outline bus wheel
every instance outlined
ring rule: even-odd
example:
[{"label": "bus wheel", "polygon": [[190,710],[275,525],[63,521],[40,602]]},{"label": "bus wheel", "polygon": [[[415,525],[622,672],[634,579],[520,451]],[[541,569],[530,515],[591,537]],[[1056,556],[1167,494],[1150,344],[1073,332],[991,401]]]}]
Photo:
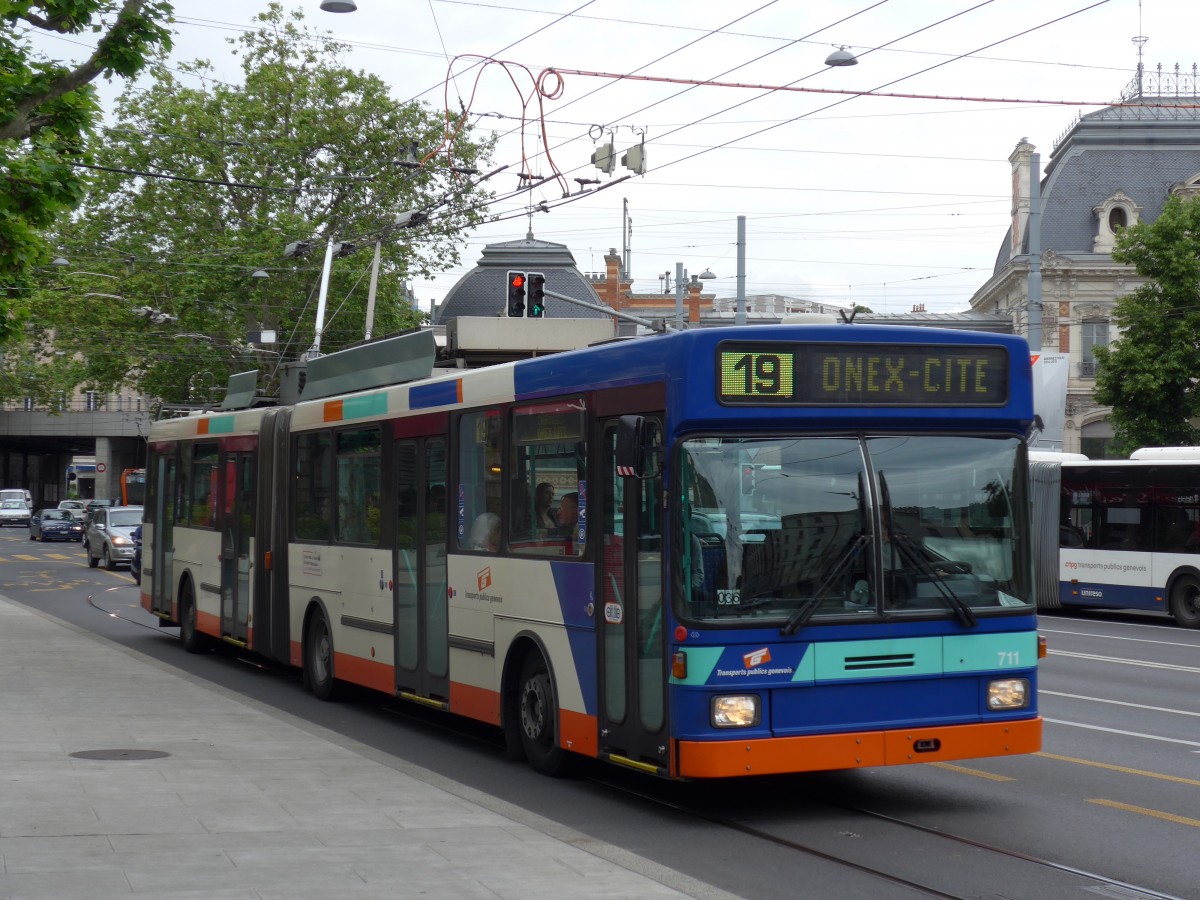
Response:
[{"label": "bus wheel", "polygon": [[543,774],[554,776],[565,774],[568,762],[567,752],[558,746],[557,735],[558,712],[553,697],[548,669],[540,654],[531,652],[526,657],[522,667],[518,697],[518,711],[521,743],[528,761],[535,770]]},{"label": "bus wheel", "polygon": [[305,644],[305,667],[308,685],[315,697],[321,700],[331,700],[334,695],[334,652],[332,636],[323,613],[316,610],[309,622]]},{"label": "bus wheel", "polygon": [[1180,626],[1190,628],[1200,628],[1200,579],[1192,575],[1182,575],[1173,586],[1170,602],[1170,610],[1173,617]]},{"label": "bus wheel", "polygon": [[179,609],[180,627],[179,635],[181,643],[187,653],[199,653],[203,646],[203,635],[197,630],[197,613],[194,592],[190,581],[185,580],[180,589]]}]

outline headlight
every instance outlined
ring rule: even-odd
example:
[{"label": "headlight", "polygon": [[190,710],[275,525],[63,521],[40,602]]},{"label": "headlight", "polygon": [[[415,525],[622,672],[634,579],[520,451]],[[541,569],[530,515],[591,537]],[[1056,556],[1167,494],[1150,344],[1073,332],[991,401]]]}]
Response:
[{"label": "headlight", "polygon": [[128,538],[120,535],[114,535],[112,539],[112,543],[117,546],[122,546],[131,545],[132,541]]},{"label": "headlight", "polygon": [[1028,679],[1020,678],[1016,679],[1001,679],[988,682],[987,705],[989,710],[1006,710],[1027,708],[1030,701],[1030,687]]},{"label": "headlight", "polygon": [[755,695],[725,695],[713,697],[711,704],[711,722],[714,728],[737,728],[757,725],[760,720],[759,696]]}]

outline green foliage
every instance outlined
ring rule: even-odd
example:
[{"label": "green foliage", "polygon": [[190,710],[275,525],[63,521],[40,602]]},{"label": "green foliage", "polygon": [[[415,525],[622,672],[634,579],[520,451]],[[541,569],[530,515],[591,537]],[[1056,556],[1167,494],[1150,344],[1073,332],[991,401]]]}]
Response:
[{"label": "green foliage", "polygon": [[[89,162],[85,144],[99,110],[90,82],[100,76],[133,76],[142,70],[153,53],[170,48],[170,3],[143,0],[0,0],[0,163],[0,346],[19,333],[29,311],[37,267],[49,260],[50,250],[42,233],[81,201],[85,187],[76,164]],[[102,35],[92,56],[75,69],[35,56],[25,33],[31,29],[73,35],[98,33]]]},{"label": "green foliage", "polygon": [[[439,146],[446,127],[442,113],[416,103],[398,104],[380,78],[344,66],[345,47],[307,28],[299,11],[288,14],[275,2],[259,17],[260,29],[230,40],[245,75],[240,86],[214,81],[204,60],[178,66],[186,77],[155,69],[152,85],[126,89],[117,106],[114,125],[92,145],[98,163],[117,171],[97,172],[83,208],[57,235],[76,272],[55,272],[56,289],[41,292],[43,330],[30,336],[85,360],[81,383],[105,393],[124,386],[170,402],[196,401],[214,384],[220,391],[230,374],[260,368],[260,386],[270,387],[281,358],[294,359],[313,344],[318,290],[327,239],[356,243],[358,252],[333,261],[320,351],[328,353],[363,340],[373,245],[381,240],[381,261],[372,335],[381,336],[418,325],[424,317],[411,307],[404,282],[459,264],[460,234],[483,219],[488,194],[452,172],[445,150],[414,171],[394,164],[401,145],[414,141],[427,151]],[[450,148],[455,167],[479,167],[489,156],[490,146],[472,141],[467,128]],[[274,328],[280,339],[273,352],[247,348],[247,332]],[[428,221],[414,228],[393,229],[398,212],[429,209]],[[283,259],[284,246],[299,239],[311,242],[311,252],[304,258]],[[134,312],[145,306],[175,318],[156,322]],[[125,301],[83,297],[89,291],[123,295]],[[173,178],[136,177],[139,172],[169,173]],[[117,277],[90,279],[85,271]],[[250,277],[261,268],[270,278]]]},{"label": "green foliage", "polygon": [[1192,423],[1200,414],[1200,387],[1196,384],[1200,366],[1200,203],[1171,198],[1156,221],[1128,228],[1119,235],[1112,256],[1119,262],[1130,264],[1149,281],[1116,302],[1112,320],[1120,327],[1120,338],[1107,348],[1095,348],[1098,362],[1095,397],[1098,402],[1112,407],[1111,419],[1116,437],[1113,448],[1124,454],[1142,446],[1176,446],[1200,444],[1200,430]]}]

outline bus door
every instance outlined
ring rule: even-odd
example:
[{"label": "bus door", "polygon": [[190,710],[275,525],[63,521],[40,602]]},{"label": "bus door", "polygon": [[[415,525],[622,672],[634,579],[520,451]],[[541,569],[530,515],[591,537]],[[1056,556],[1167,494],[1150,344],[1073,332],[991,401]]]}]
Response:
[{"label": "bus door", "polygon": [[[172,448],[169,452],[155,456],[150,476],[154,479],[153,492],[154,496],[153,517],[153,538],[148,566],[143,561],[143,570],[149,569],[151,589],[151,611],[173,619],[172,607],[174,596],[173,571],[173,531],[175,519],[176,481],[176,453]],[[145,542],[145,529],[143,529],[143,542]]]},{"label": "bus door", "polygon": [[[599,755],[666,771],[669,766],[669,744],[667,728],[663,587],[664,516],[661,473],[643,479],[619,474],[617,459],[617,420],[604,423],[602,444],[601,559],[596,569],[599,578],[597,624],[600,697],[599,724]],[[658,421],[645,417],[643,426],[648,439],[661,444],[662,429]]]},{"label": "bus door", "polygon": [[447,578],[446,555],[447,527],[447,445],[444,436],[399,439],[395,442],[396,536],[393,569],[396,691],[401,697],[449,701]]},{"label": "bus door", "polygon": [[252,566],[250,544],[254,535],[255,467],[255,453],[246,451],[229,451],[223,455],[221,480],[222,488],[217,525],[221,535],[221,635],[241,643],[247,643],[249,637],[250,575]]}]

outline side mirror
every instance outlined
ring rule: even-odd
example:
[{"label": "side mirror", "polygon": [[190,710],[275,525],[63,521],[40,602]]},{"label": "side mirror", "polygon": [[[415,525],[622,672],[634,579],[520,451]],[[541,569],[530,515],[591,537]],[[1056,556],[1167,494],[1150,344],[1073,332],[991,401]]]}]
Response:
[{"label": "side mirror", "polygon": [[659,433],[655,422],[638,415],[628,415],[619,417],[615,453],[616,474],[620,476],[640,478],[654,477],[658,474],[662,448],[657,441]]}]

